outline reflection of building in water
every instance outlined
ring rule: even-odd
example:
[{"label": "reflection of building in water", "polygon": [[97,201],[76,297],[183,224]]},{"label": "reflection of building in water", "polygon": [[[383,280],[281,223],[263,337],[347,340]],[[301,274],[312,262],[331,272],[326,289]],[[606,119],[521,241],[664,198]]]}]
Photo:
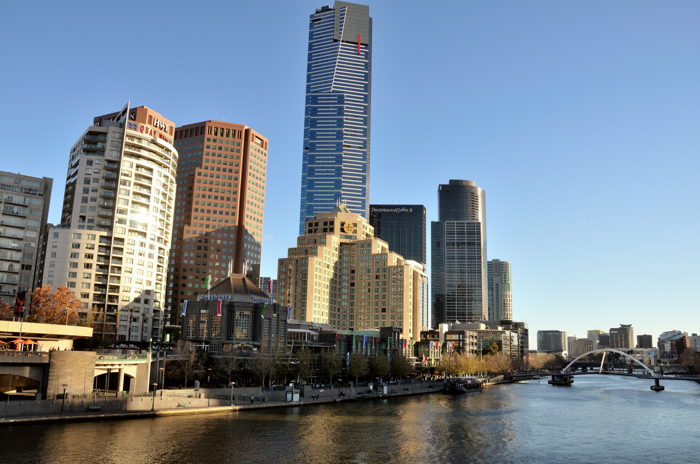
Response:
[{"label": "reflection of building in water", "polygon": [[93,124],[81,136],[70,152],[60,226],[47,229],[46,244],[43,260],[43,284],[68,287],[82,303],[81,317],[94,316],[96,336],[148,343],[150,339],[159,340],[162,334],[166,279],[175,201],[175,186],[178,152],[173,148],[174,124],[148,107],[131,108],[128,103],[121,112],[95,117]]}]

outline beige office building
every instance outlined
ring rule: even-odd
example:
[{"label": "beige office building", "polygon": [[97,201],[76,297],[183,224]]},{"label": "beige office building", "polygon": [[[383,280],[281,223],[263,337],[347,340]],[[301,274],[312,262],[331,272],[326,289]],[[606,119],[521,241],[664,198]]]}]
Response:
[{"label": "beige office building", "polygon": [[94,316],[96,337],[114,337],[115,341],[147,342],[161,339],[169,250],[171,246],[178,154],[173,145],[175,124],[147,107],[132,108],[128,104],[122,111],[94,118],[93,125],[84,132],[71,150],[60,226],[48,228],[43,268],[43,283],[55,287],[66,285],[81,301],[84,309],[80,317]]},{"label": "beige office building", "polygon": [[420,331],[428,329],[420,324],[421,316],[428,313],[428,278],[423,265],[414,261],[406,260],[400,255],[389,250],[386,242],[374,236],[374,230],[361,215],[353,213],[344,206],[340,206],[328,213],[319,214],[305,222],[306,233],[297,239],[297,247],[289,249],[288,257],[279,259],[277,289],[277,299],[280,304],[291,307],[292,319],[327,324],[341,330],[355,330],[376,329],[387,326],[402,327],[404,338],[419,341]]}]

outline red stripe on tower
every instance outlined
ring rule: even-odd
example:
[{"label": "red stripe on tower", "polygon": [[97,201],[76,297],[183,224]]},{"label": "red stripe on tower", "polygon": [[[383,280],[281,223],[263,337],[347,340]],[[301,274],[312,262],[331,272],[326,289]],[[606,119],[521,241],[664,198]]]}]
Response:
[{"label": "red stripe on tower", "polygon": [[361,34],[358,33],[358,52],[356,53],[360,54],[361,52],[360,48],[361,44]]}]

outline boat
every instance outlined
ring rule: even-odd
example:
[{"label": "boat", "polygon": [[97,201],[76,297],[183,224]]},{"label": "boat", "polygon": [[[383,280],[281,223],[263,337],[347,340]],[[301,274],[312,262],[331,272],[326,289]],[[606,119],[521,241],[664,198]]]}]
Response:
[{"label": "boat", "polygon": [[556,386],[571,386],[574,382],[573,376],[564,374],[553,374],[552,379],[548,381],[548,384]]},{"label": "boat", "polygon": [[483,388],[483,383],[473,376],[469,376],[465,377],[461,377],[447,378],[442,389],[445,393],[458,394],[470,392],[479,391]]}]

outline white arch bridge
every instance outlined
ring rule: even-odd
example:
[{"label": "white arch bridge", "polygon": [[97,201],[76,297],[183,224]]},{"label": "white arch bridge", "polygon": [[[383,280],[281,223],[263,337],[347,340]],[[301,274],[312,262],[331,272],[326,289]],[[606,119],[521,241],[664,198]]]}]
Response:
[{"label": "white arch bridge", "polygon": [[[548,383],[553,385],[562,386],[570,386],[574,381],[572,377],[576,375],[595,374],[610,374],[611,372],[603,372],[603,367],[607,353],[616,353],[632,361],[642,367],[647,372],[644,374],[634,374],[612,373],[617,375],[622,375],[640,378],[648,378],[653,379],[655,383],[650,388],[655,391],[663,391],[664,387],[659,384],[659,380],[664,378],[654,371],[647,365],[630,355],[619,350],[608,348],[602,348],[589,351],[579,356],[572,361],[560,372],[552,375],[552,379]],[[603,355],[598,372],[583,372],[577,373],[571,372],[571,367],[579,360],[589,355],[603,352]],[[694,378],[674,378],[674,380],[698,380]]]}]

